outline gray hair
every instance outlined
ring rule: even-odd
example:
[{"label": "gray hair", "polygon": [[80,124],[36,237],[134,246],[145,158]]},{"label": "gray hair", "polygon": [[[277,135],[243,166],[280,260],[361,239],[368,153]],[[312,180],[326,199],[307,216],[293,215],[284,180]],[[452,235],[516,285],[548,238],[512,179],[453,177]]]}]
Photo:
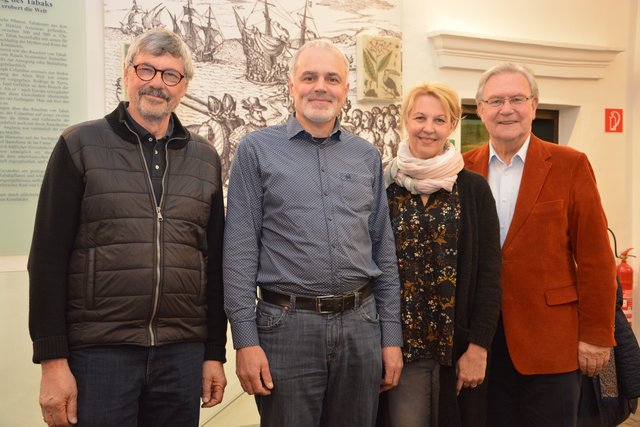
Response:
[{"label": "gray hair", "polygon": [[539,91],[537,83],[533,73],[529,68],[523,65],[508,63],[505,63],[494,66],[483,73],[479,81],[475,99],[477,103],[481,101],[487,81],[492,77],[496,75],[510,73],[518,73],[524,76],[527,80],[529,84],[532,97],[539,98]]},{"label": "gray hair", "polygon": [[349,65],[349,61],[345,55],[334,43],[327,39],[315,39],[307,42],[297,50],[291,59],[289,66],[289,79],[293,80],[297,66],[298,61],[300,56],[302,52],[310,48],[318,48],[327,49],[332,51],[338,55],[344,63],[344,67],[345,75],[349,76],[348,75]]},{"label": "gray hair", "polygon": [[125,66],[132,66],[137,55],[144,53],[157,56],[168,54],[183,61],[185,78],[190,81],[193,77],[194,71],[191,52],[189,48],[181,38],[176,34],[168,30],[161,28],[156,28],[143,33],[135,39],[128,49],[125,61]]}]

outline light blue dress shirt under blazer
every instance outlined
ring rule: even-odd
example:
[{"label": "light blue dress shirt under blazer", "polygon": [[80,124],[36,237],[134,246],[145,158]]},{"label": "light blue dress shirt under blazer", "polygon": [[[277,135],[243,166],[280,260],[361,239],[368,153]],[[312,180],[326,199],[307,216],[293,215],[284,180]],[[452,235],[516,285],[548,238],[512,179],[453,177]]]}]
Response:
[{"label": "light blue dress shirt under blazer", "polygon": [[500,226],[500,244],[503,245],[513,217],[521,183],[527,151],[529,146],[530,135],[518,152],[513,156],[509,165],[505,164],[495,151],[490,142],[489,151],[488,181],[490,186],[495,200]]}]

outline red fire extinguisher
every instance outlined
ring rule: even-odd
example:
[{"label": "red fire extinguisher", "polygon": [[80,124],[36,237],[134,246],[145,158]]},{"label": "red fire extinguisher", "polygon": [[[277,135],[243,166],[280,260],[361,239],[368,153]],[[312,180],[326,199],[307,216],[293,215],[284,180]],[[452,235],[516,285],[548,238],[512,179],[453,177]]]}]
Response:
[{"label": "red fire extinguisher", "polygon": [[632,304],[633,282],[633,269],[627,262],[627,257],[635,257],[629,253],[634,248],[629,248],[622,252],[619,257],[621,261],[617,268],[617,274],[621,284],[623,295],[623,301],[622,308],[630,324],[632,321]]}]

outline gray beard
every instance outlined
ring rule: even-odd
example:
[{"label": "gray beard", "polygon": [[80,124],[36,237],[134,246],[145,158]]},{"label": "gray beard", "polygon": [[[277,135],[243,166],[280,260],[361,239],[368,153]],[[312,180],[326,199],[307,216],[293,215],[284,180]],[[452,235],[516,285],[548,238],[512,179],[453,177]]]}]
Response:
[{"label": "gray beard", "polygon": [[158,111],[150,111],[143,108],[139,104],[138,108],[138,112],[143,119],[149,122],[160,122],[164,120],[169,116],[171,112],[166,110]]}]

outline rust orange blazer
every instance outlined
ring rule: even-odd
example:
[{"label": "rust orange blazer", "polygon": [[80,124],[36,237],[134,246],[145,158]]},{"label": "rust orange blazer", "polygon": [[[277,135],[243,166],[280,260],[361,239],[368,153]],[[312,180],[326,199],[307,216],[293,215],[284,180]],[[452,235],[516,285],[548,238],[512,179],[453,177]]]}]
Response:
[{"label": "rust orange blazer", "polygon": [[[578,341],[605,346],[614,345],[613,333],[615,305],[615,262],[609,242],[606,219],[596,185],[594,174],[586,155],[571,148],[546,142],[531,135],[514,215],[502,248],[502,313],[508,349],[515,368],[522,374],[547,374],[568,372],[578,369],[577,349]],[[464,154],[466,167],[487,177],[490,145],[486,144]]]}]

